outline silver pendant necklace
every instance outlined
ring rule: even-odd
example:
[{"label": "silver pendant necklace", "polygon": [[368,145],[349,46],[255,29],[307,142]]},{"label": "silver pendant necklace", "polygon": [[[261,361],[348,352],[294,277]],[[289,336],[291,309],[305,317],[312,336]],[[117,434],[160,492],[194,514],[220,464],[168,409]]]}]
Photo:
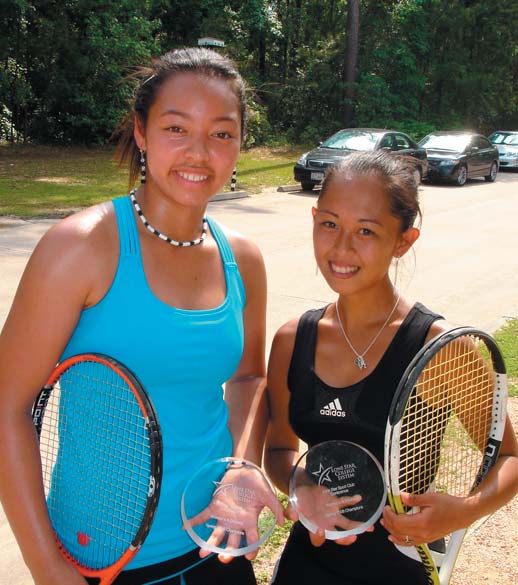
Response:
[{"label": "silver pendant necklace", "polygon": [[347,336],[341,320],[338,304],[338,301],[335,302],[335,306],[338,323],[344,338],[350,348],[356,356],[354,363],[360,369],[367,369],[367,364],[364,357],[374,344],[388,324],[396,309],[399,303],[400,297],[400,293],[398,293],[396,301],[385,322],[364,351],[360,354],[353,346]]},{"label": "silver pendant necklace", "polygon": [[160,239],[176,247],[186,247],[199,245],[204,241],[206,237],[208,224],[206,218],[203,216],[202,231],[200,238],[190,241],[177,241],[165,235],[151,225],[144,215],[135,197],[135,192],[133,189],[129,194],[130,199],[140,219],[146,228]]}]

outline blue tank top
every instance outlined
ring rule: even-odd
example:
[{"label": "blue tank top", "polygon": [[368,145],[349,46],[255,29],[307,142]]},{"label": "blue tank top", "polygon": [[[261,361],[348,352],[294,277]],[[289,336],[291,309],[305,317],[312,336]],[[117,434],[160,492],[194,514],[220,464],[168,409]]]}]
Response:
[{"label": "blue tank top", "polygon": [[241,359],[244,341],[243,312],[245,301],[245,290],[230,245],[216,222],[208,218],[209,227],[217,244],[224,267],[227,294],[221,306],[206,310],[187,310],[175,308],[158,299],[151,290],[146,280],[133,208],[128,196],[113,200],[119,229],[120,254],[117,272],[109,290],[99,303],[82,311],[77,325],[62,355],[62,359],[82,352],[96,352],[114,357],[135,373],[150,396],[158,415],[163,441],[163,480],[157,512],[149,534],[138,554],[126,569],[133,569],[161,562],[183,554],[197,547],[182,527],[180,504],[183,488],[193,473],[206,462],[232,454],[232,439],[227,425],[228,413],[223,397],[223,384],[232,376]]}]

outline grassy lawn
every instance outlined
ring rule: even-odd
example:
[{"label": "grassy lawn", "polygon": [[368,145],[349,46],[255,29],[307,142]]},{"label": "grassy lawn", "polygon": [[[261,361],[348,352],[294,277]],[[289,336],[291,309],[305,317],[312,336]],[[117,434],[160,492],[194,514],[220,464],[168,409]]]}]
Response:
[{"label": "grassy lawn", "polygon": [[509,384],[509,396],[514,397],[518,396],[518,320],[513,319],[508,321],[502,328],[495,332],[494,336],[504,356],[506,365]]},{"label": "grassy lawn", "polygon": [[[0,215],[13,215],[24,217],[63,215],[72,210],[113,198],[129,191],[126,169],[119,169],[113,159],[114,149],[104,148],[90,149],[73,147],[69,148],[1,145],[0,150]],[[259,148],[242,152],[238,164],[237,189],[257,193],[264,188],[293,183],[293,166],[302,152],[301,148],[280,147],[273,149]]]}]

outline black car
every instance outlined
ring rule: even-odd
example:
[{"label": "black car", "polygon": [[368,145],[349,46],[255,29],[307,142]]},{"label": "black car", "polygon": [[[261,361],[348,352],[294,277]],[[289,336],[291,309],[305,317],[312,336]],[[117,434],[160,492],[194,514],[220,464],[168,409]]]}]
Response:
[{"label": "black car", "polygon": [[334,134],[316,148],[302,155],[294,168],[294,175],[295,181],[300,182],[303,190],[311,190],[323,180],[326,167],[336,163],[346,156],[354,152],[365,151],[373,151],[379,149],[386,149],[400,154],[412,156],[417,159],[416,172],[416,181],[420,181],[426,172],[427,166],[427,160],[426,151],[420,147],[406,134],[398,131],[383,129],[358,128],[354,129],[343,129]]},{"label": "black car", "polygon": [[440,180],[452,181],[459,186],[464,185],[468,178],[479,177],[484,177],[486,181],[495,181],[499,167],[499,156],[497,148],[489,142],[487,138],[479,134],[468,132],[457,132],[452,131],[433,133],[429,134],[419,142],[420,146],[426,149],[428,158],[428,171],[426,178],[431,181]]}]

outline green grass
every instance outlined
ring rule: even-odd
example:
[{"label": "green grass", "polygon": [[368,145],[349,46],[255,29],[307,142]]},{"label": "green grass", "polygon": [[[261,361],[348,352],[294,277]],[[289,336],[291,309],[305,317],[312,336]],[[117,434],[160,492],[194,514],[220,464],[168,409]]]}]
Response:
[{"label": "green grass", "polygon": [[[290,530],[294,522],[286,520],[283,526],[276,526],[268,540],[263,544],[259,550],[258,555],[254,561],[254,570],[258,585],[267,585],[271,578],[274,565],[281,552]],[[285,508],[288,503],[288,498],[283,494],[279,493],[279,499]]]},{"label": "green grass", "polygon": [[[0,150],[0,215],[11,215],[26,217],[65,215],[73,210],[107,200],[127,192],[128,188],[127,170],[118,168],[113,159],[113,149],[107,148],[90,149],[73,147],[69,148],[34,146],[15,146],[1,145]],[[274,149],[258,148],[243,152],[238,162],[237,189],[245,190],[252,194],[260,192],[264,188],[293,183],[293,166],[302,150],[289,147],[279,147]]]},{"label": "green grass", "polygon": [[518,396],[518,318],[510,320],[494,334],[494,336],[504,356],[507,370],[509,391],[509,396],[514,397]]}]

